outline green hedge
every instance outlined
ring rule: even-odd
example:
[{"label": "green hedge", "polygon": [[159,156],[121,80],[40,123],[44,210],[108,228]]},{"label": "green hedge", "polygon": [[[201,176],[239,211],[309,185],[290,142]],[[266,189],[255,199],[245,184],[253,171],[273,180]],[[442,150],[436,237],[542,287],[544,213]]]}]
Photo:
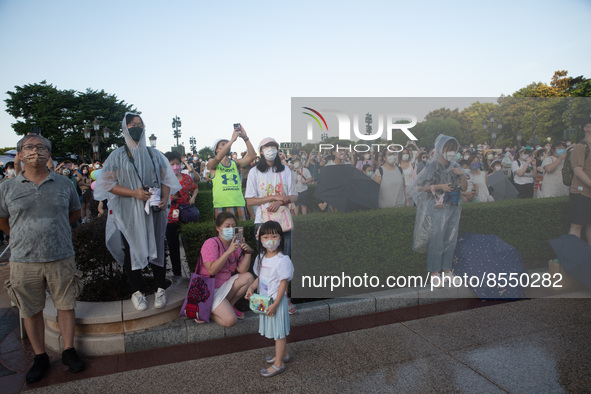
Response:
[{"label": "green hedge", "polygon": [[[339,274],[343,271],[351,275],[366,273],[380,275],[421,275],[426,273],[426,255],[411,251],[416,209],[406,207],[346,213],[315,213],[294,217],[295,228],[292,249],[292,256],[298,277],[298,266],[303,266],[310,276],[313,270],[322,275]],[[555,256],[547,241],[569,231],[569,197],[528,200],[510,200],[488,203],[463,204],[459,231],[486,234],[495,234],[511,245],[519,249],[528,268],[545,266],[548,260]],[[217,235],[212,221],[182,226],[181,234],[188,260],[193,267],[201,245],[207,238]],[[245,236],[253,247],[254,226],[252,220],[239,224],[245,226]]]},{"label": "green hedge", "polygon": [[[200,222],[182,225],[180,232],[188,264],[191,271],[194,271],[200,249],[205,240],[218,235],[212,220],[205,223]],[[253,235],[254,233],[254,221],[245,221],[243,222],[238,222],[238,226],[244,227],[244,232],[246,241],[252,248],[256,250],[256,242]]]},{"label": "green hedge", "polygon": [[[200,212],[200,217],[199,222],[209,222],[213,221],[213,202],[212,187],[211,183],[205,182],[199,182],[199,190],[195,204]],[[313,196],[317,185],[309,185],[310,193],[311,193],[308,208],[308,213],[320,212],[318,205],[321,201],[316,200]]]}]

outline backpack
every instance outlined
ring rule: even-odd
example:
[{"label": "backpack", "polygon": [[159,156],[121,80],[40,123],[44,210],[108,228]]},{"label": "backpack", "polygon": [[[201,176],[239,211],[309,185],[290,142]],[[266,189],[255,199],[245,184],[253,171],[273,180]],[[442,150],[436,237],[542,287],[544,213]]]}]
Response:
[{"label": "backpack", "polygon": [[[379,173],[380,173],[380,177],[383,178],[383,169],[381,165],[378,169]],[[402,176],[403,174],[403,170],[400,166],[396,165],[396,166],[399,170],[401,174]]]},{"label": "backpack", "polygon": [[[567,186],[571,186],[573,179],[574,175],[574,171],[570,159],[573,148],[567,152],[567,155],[562,170],[563,185]],[[580,143],[584,144],[586,148],[585,161],[586,161],[590,154],[590,148],[586,141],[582,140]]]}]

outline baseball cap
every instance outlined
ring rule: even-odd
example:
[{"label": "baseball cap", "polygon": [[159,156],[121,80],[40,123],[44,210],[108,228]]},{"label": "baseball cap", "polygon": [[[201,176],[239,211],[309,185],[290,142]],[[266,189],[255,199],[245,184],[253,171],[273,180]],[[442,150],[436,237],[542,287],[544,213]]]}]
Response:
[{"label": "baseball cap", "polygon": [[213,147],[214,153],[215,154],[216,149],[217,151],[218,144],[222,141],[230,141],[227,139],[217,139],[214,143]]},{"label": "baseball cap", "polygon": [[266,137],[268,138],[264,138],[260,143],[258,148],[259,152],[260,150],[263,146],[270,144],[273,144],[277,146],[278,149],[279,147],[279,145],[276,140],[270,137]]}]

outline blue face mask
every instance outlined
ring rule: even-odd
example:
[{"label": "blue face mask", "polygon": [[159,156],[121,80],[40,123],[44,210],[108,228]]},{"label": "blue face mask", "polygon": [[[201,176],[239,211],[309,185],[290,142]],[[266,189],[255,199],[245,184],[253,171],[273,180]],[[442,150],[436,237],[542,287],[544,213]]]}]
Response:
[{"label": "blue face mask", "polygon": [[474,170],[476,170],[480,168],[481,163],[479,162],[475,162],[471,163],[471,168]]},{"label": "blue face mask", "polygon": [[231,228],[223,228],[221,237],[225,240],[227,241],[231,241],[233,239],[234,235],[234,227],[229,227]]},{"label": "blue face mask", "polygon": [[557,149],[556,152],[557,155],[560,156],[566,152],[566,149],[564,149],[560,148],[562,149]]}]

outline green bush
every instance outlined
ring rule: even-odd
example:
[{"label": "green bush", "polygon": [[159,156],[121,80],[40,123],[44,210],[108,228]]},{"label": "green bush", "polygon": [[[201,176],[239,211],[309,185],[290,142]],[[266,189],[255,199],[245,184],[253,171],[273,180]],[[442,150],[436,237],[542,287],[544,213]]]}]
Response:
[{"label": "green bush", "polygon": [[[199,222],[213,222],[213,196],[211,183],[203,182],[199,182],[199,191],[195,203],[195,205],[200,212]],[[313,196],[316,189],[316,185],[309,185],[310,193],[310,197],[308,207],[308,213],[321,212],[317,204],[323,201],[319,201]]]},{"label": "green bush", "polygon": [[[105,237],[106,215],[94,219],[88,223],[77,226],[72,233],[72,239],[77,267],[83,274],[84,287],[79,297],[80,301],[98,302],[103,301],[115,301],[129,299],[132,293],[129,283],[123,271],[111,254],[105,244]],[[151,276],[151,271],[147,266],[143,271],[144,293],[150,294],[156,291],[156,284]]]},{"label": "green bush", "polygon": [[[201,222],[185,224],[181,226],[180,232],[187,262],[192,273],[194,270],[201,247],[206,240],[210,238],[218,235],[213,220],[211,220],[204,223]],[[244,234],[246,242],[256,251],[256,241],[254,238],[254,221],[250,220],[251,221],[238,221],[238,226],[244,227]]]},{"label": "green bush", "polygon": [[[416,208],[405,207],[346,213],[314,213],[295,217],[292,245],[292,259],[296,268],[296,279],[304,273],[297,267],[304,268],[306,275],[330,275],[344,272],[351,276],[366,273],[373,275],[426,275],[426,255],[412,251],[412,245]],[[569,231],[569,197],[528,200],[508,200],[490,203],[463,204],[459,232],[467,232],[496,235],[520,251],[527,268],[542,267],[555,255],[547,241]],[[194,267],[201,244],[208,238],[217,235],[213,222],[186,225],[182,227],[181,233],[189,261]],[[253,225],[251,220],[242,224],[248,241],[253,246]]]},{"label": "green bush", "polygon": [[212,190],[202,190],[200,188],[195,201],[195,206],[199,209],[200,214],[198,222],[213,222],[213,205]]}]

